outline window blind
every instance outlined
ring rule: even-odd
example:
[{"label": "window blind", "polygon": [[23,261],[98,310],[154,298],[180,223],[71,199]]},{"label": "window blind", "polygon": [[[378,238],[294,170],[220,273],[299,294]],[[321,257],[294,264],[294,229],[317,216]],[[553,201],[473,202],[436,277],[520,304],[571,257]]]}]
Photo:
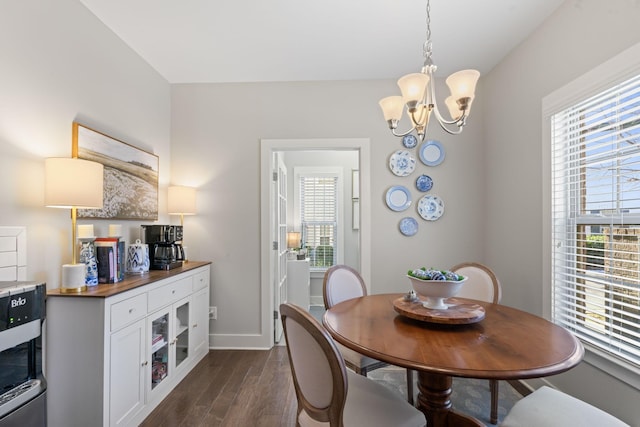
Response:
[{"label": "window blind", "polygon": [[552,166],[551,192],[552,224],[552,311],[553,321],[569,329],[583,340],[630,363],[640,365],[640,74],[551,116]]},{"label": "window blind", "polygon": [[300,176],[300,213],[303,232],[303,240],[306,246],[310,248],[310,268],[315,269],[322,269],[336,264],[337,250],[338,193],[338,176]]}]

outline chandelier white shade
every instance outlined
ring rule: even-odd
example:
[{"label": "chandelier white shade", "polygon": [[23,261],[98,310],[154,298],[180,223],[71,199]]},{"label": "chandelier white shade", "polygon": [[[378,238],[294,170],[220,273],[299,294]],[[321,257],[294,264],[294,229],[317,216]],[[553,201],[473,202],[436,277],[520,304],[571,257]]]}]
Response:
[{"label": "chandelier white shade", "polygon": [[[445,80],[451,94],[444,102],[448,111],[449,119],[440,113],[436,100],[434,74],[437,68],[432,61],[430,18],[430,4],[427,0],[427,39],[423,46],[424,64],[420,73],[411,73],[400,78],[397,83],[400,89],[401,96],[390,96],[382,99],[379,104],[390,129],[395,136],[401,137],[415,131],[420,139],[424,139],[431,115],[434,114],[437,121],[444,130],[451,134],[459,134],[466,123],[475,94],[476,83],[481,73],[471,69],[459,71],[451,75]],[[405,106],[410,123],[410,127],[405,131],[397,131],[398,125],[402,118]]]}]

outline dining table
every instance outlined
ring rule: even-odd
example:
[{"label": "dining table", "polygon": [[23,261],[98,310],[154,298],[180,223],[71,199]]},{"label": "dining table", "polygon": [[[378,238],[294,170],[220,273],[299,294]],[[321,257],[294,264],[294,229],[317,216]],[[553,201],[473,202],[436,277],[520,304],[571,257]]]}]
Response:
[{"label": "dining table", "polygon": [[479,420],[454,410],[451,403],[452,377],[505,380],[514,380],[543,377],[567,371],[580,363],[584,355],[584,348],[578,339],[567,330],[543,318],[509,306],[459,298],[446,299],[448,309],[434,310],[423,307],[422,301],[408,301],[403,294],[374,294],[347,300],[333,306],[323,314],[323,324],[335,341],[362,354],[393,365],[418,371],[418,396],[416,405],[425,415],[428,427],[485,426]]}]

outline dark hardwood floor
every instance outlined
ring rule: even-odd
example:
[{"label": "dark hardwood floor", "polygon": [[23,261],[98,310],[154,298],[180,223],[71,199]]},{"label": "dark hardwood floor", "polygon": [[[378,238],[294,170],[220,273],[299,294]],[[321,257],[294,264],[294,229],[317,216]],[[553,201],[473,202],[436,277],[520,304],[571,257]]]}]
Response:
[{"label": "dark hardwood floor", "polygon": [[183,426],[270,427],[295,426],[295,418],[297,405],[285,346],[276,346],[267,351],[251,350],[212,350],[150,415],[140,426],[147,427],[166,427]]},{"label": "dark hardwood floor", "polygon": [[[236,427],[294,427],[297,405],[286,348],[282,346],[276,346],[267,351],[253,350],[212,350],[148,417],[140,426],[145,427],[208,427],[213,426]],[[529,390],[517,381],[508,381],[522,395],[530,394]]]}]

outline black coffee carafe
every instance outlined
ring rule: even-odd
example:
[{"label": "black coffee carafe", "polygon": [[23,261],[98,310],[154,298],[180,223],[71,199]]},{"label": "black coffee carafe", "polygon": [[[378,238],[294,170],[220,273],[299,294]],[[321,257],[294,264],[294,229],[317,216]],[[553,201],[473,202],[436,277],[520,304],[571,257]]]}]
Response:
[{"label": "black coffee carafe", "polygon": [[165,269],[176,262],[176,248],[174,243],[166,242],[156,242],[154,245],[154,269]]}]

